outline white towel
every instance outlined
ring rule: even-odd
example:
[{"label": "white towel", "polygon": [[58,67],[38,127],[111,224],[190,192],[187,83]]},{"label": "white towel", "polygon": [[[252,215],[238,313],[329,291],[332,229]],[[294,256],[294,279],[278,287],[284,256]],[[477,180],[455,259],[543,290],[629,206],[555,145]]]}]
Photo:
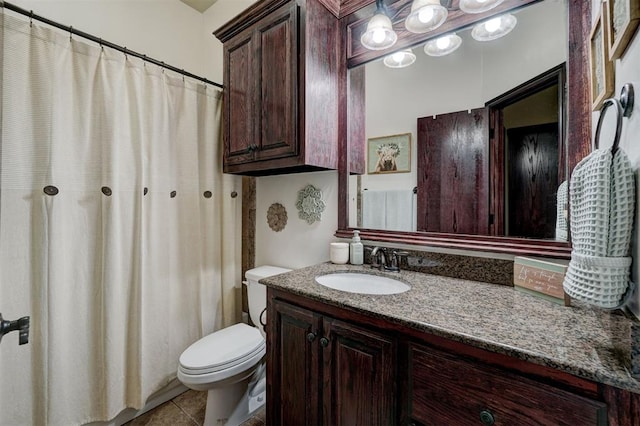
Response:
[{"label": "white towel", "polygon": [[386,191],[364,190],[362,193],[362,228],[379,229],[385,229],[386,223]]},{"label": "white towel", "polygon": [[565,291],[570,297],[587,302],[602,308],[615,308],[619,305],[628,287],[631,261],[629,255],[635,204],[635,186],[634,173],[627,155],[619,148],[614,157],[610,149],[594,151],[575,166],[570,183],[570,225],[572,236],[572,256],[563,285]]},{"label": "white towel", "polygon": [[415,196],[412,190],[391,190],[386,192],[386,200],[385,204],[386,210],[386,230],[403,231],[415,231],[414,212],[415,208],[414,204]]}]

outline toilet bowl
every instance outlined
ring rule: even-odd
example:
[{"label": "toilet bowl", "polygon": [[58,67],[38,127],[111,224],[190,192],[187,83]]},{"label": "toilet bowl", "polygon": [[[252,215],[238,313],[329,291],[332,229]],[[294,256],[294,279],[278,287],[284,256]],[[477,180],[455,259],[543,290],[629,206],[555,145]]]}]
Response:
[{"label": "toilet bowl", "polygon": [[[212,333],[195,342],[180,355],[178,369],[178,379],[186,386],[192,389],[208,392],[204,426],[225,425],[236,426],[248,419],[254,411],[265,404],[265,370],[263,361],[266,351],[265,333],[261,326],[253,327],[243,323],[239,323]],[[254,324],[261,324],[260,316],[266,306],[266,287],[258,283],[258,279],[290,271],[289,269],[270,266],[260,266],[245,273],[250,315]]]}]

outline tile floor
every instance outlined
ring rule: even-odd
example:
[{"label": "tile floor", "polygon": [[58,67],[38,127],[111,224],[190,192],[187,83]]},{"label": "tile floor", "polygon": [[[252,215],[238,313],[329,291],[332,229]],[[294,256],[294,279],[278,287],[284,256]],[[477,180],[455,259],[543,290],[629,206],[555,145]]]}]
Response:
[{"label": "tile floor", "polygon": [[[129,426],[202,426],[204,421],[207,393],[190,390],[125,424]],[[245,422],[242,426],[265,426],[265,412],[264,408],[257,411],[254,416]]]}]

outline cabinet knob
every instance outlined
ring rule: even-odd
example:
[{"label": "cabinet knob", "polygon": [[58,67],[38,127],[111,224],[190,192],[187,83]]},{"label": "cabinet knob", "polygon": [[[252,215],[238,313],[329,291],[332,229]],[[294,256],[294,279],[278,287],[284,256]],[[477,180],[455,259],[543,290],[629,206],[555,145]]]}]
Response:
[{"label": "cabinet knob", "polygon": [[490,411],[486,410],[482,410],[480,413],[480,420],[483,425],[485,425],[489,426],[494,424],[495,423],[495,419],[493,415]]},{"label": "cabinet knob", "polygon": [[327,347],[329,343],[329,340],[326,338],[324,337],[320,339],[320,345],[323,347]]},{"label": "cabinet knob", "polygon": [[315,340],[316,336],[316,334],[309,332],[311,333],[308,333],[306,337],[309,342],[313,342]]}]

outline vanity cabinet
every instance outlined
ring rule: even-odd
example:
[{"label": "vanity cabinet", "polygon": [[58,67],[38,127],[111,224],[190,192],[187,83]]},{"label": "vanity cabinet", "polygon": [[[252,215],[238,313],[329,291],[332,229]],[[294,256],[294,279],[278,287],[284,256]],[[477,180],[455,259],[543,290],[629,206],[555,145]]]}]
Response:
[{"label": "vanity cabinet", "polygon": [[385,425],[394,423],[396,344],[390,336],[277,299],[272,299],[269,305],[267,375],[267,424],[290,425],[318,425],[322,424],[345,425]]},{"label": "vanity cabinet", "polygon": [[582,425],[640,425],[640,395],[578,377],[552,367],[536,364],[422,331],[363,312],[328,304],[315,299],[268,287],[267,292],[267,424],[290,425],[356,424],[377,425]]},{"label": "vanity cabinet", "polygon": [[529,379],[511,372],[462,358],[453,353],[448,353],[425,345],[409,344],[409,415],[412,424],[437,425],[451,424],[522,425],[607,425],[607,407],[605,403],[587,398],[565,390]]},{"label": "vanity cabinet", "polygon": [[318,0],[266,0],[258,2],[214,33],[223,43],[224,67],[224,108],[223,117],[224,139],[223,172],[250,175],[264,175],[328,169],[336,169],[338,165],[338,132],[340,124],[346,122],[346,115],[341,117],[339,108],[340,90],[346,90],[346,59],[340,55],[341,35],[341,24]]}]

